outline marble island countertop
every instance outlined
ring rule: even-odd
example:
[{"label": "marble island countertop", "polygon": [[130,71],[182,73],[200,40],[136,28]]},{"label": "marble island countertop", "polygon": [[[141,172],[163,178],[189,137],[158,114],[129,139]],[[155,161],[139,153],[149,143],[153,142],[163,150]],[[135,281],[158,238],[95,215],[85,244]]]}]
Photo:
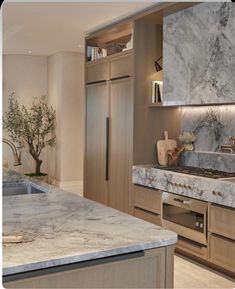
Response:
[{"label": "marble island countertop", "polygon": [[[160,168],[154,168],[154,165],[137,165],[133,166],[132,175],[132,183],[158,189],[169,192],[190,197],[226,206],[230,207],[235,208],[235,182],[232,180],[223,180],[213,179],[205,177],[197,176],[170,171],[164,170]],[[179,183],[182,186],[178,186]]]},{"label": "marble island countertop", "polygon": [[86,199],[39,181],[32,181],[32,179],[25,177],[12,171],[3,172],[3,182],[31,182],[47,191],[46,193],[25,195],[3,196],[3,235],[19,235],[23,236],[23,243],[7,244],[3,244],[3,275],[7,275],[61,265],[111,256],[165,246],[176,243],[178,236],[174,233],[152,224]]}]

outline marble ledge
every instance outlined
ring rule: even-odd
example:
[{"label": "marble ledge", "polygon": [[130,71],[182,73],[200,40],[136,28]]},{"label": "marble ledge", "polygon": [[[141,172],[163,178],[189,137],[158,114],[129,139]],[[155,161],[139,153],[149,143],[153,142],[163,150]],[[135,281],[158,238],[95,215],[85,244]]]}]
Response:
[{"label": "marble ledge", "polygon": [[[162,170],[159,168],[154,168],[154,165],[138,165],[133,166],[132,175],[132,181],[133,183],[173,193],[190,197],[197,199],[206,201],[222,205],[233,208],[235,208],[235,182],[227,180],[225,181],[207,178],[198,176],[188,175],[176,172]],[[189,185],[192,189],[173,186],[172,183],[179,183]],[[213,191],[222,193],[222,196],[216,195],[213,194]]]},{"label": "marble ledge", "polygon": [[121,212],[62,190],[56,187],[44,183],[40,181],[36,181],[12,171],[8,172],[5,171],[3,175],[3,181],[8,182],[14,182],[29,181],[47,190],[47,193],[27,195],[9,196],[3,196],[3,235],[23,235],[23,242],[16,244],[7,244],[3,245],[3,275],[8,275],[78,262],[91,260],[149,249],[171,245],[176,243],[178,237],[175,233]]}]

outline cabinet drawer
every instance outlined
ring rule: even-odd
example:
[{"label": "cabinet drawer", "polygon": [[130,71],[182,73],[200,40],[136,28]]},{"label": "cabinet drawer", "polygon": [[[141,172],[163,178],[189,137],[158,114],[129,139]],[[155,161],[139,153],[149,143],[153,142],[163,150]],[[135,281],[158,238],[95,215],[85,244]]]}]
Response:
[{"label": "cabinet drawer", "polygon": [[235,240],[235,210],[231,208],[227,208],[220,206],[212,204],[209,207],[209,231],[229,238]]},{"label": "cabinet drawer", "polygon": [[138,208],[134,208],[134,216],[138,218],[142,219],[148,222],[161,226],[161,216],[144,210]]},{"label": "cabinet drawer", "polygon": [[88,83],[92,83],[102,81],[109,80],[109,63],[107,62],[102,62],[100,63],[92,64],[88,64],[86,68],[86,82]]},{"label": "cabinet drawer", "polygon": [[127,76],[131,76],[132,74],[132,55],[127,55],[111,60],[110,65],[110,78],[113,79],[114,79]]},{"label": "cabinet drawer", "polygon": [[134,206],[151,212],[156,213],[161,215],[161,201],[162,195],[161,191],[157,190],[150,189],[143,187],[134,185]]},{"label": "cabinet drawer", "polygon": [[207,247],[200,244],[179,236],[178,239],[176,247],[178,249],[181,251],[194,255],[201,258],[206,259],[207,253]]},{"label": "cabinet drawer", "polygon": [[213,234],[209,234],[209,261],[210,261],[224,268],[233,272],[235,272],[235,242],[231,240]]}]

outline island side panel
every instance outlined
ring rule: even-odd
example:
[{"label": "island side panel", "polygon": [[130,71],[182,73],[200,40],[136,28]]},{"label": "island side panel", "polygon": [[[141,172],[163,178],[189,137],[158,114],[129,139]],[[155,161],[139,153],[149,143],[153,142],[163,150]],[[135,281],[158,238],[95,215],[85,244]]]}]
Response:
[{"label": "island side panel", "polygon": [[5,288],[173,288],[173,268],[174,246],[168,246],[155,249],[145,250],[143,257],[134,258],[110,263],[105,263],[97,265],[49,274],[15,281],[7,282],[4,285]]}]

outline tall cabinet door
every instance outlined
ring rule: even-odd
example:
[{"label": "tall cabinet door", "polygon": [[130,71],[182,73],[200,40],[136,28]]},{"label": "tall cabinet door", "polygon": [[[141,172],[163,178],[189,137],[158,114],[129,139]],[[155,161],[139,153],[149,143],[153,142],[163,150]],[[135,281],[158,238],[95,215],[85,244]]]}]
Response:
[{"label": "tall cabinet door", "polygon": [[109,205],[114,208],[124,212],[129,212],[131,174],[132,152],[132,131],[133,115],[132,110],[133,106],[132,101],[132,82],[131,77],[110,82],[110,139],[109,162]]},{"label": "tall cabinet door", "polygon": [[106,160],[107,156],[107,125],[106,125],[108,114],[108,109],[109,87],[106,83],[98,83],[100,84],[91,85],[87,86],[87,90],[86,111],[86,135],[85,168],[85,173],[84,196],[95,201],[102,203],[106,205],[108,201],[107,194],[107,176],[106,178],[107,162]]}]

